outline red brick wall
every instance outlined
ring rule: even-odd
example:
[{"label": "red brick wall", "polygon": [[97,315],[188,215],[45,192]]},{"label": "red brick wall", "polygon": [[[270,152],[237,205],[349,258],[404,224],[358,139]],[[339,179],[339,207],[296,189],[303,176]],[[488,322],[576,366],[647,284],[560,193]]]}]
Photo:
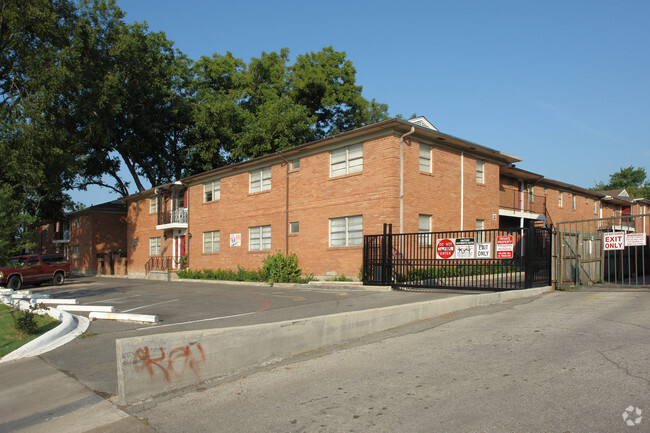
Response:
[{"label": "red brick wall", "polygon": [[[400,214],[399,190],[400,178],[399,136],[390,134],[364,141],[363,172],[330,178],[330,149],[326,148],[317,153],[305,153],[300,159],[300,169],[289,171],[289,222],[299,222],[299,233],[288,235],[288,252],[296,253],[304,273],[321,277],[334,272],[356,278],[362,263],[362,246],[329,247],[329,226],[331,218],[363,215],[363,234],[381,234],[384,223],[391,223],[395,233],[399,232]],[[190,268],[260,268],[267,254],[285,250],[287,245],[286,204],[287,167],[283,161],[277,159],[272,165],[271,190],[249,194],[249,170],[270,165],[248,166],[245,171],[224,173],[220,180],[220,200],[205,203],[203,199],[203,184],[219,177],[204,180],[189,187],[189,237],[187,244]],[[404,144],[404,232],[417,232],[419,214],[433,215],[432,231],[461,230],[461,188],[461,153],[438,145],[433,148],[433,173],[420,173],[419,168],[419,142],[413,140]],[[498,212],[499,194],[499,165],[485,160],[485,183],[476,183],[476,157],[464,154],[464,230],[475,230],[477,218],[485,220],[485,228],[495,228],[499,225],[491,216]],[[144,265],[149,258],[149,237],[162,236],[162,231],[155,230],[156,214],[149,214],[148,198],[129,204],[128,240],[138,239],[138,246],[129,245],[129,274],[144,273]],[[249,227],[271,225],[271,249],[267,251],[249,251]],[[220,231],[220,252],[203,254],[203,232]],[[162,255],[172,256],[171,231],[164,245]],[[241,247],[230,247],[230,234],[241,234]],[[351,141],[346,146],[358,143]]]},{"label": "red brick wall", "polygon": [[[135,201],[128,202],[127,211],[127,226],[126,230],[127,248],[127,258],[126,263],[129,275],[144,276],[145,272],[145,264],[149,259],[150,238],[157,237],[161,238],[161,255],[166,256],[172,256],[172,238],[164,239],[162,230],[156,230],[157,220],[157,213],[150,213],[149,198],[145,198]],[[151,197],[155,196],[152,192]]]}]

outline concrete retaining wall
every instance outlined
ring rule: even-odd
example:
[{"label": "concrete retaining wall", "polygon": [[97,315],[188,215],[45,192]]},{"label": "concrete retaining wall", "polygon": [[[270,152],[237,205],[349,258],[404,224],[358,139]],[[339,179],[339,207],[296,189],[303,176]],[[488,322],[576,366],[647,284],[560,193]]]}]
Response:
[{"label": "concrete retaining wall", "polygon": [[130,404],[170,390],[194,384],[204,380],[232,374],[248,367],[273,363],[293,355],[423,320],[460,310],[538,295],[551,289],[546,287],[523,290],[475,295],[465,295],[416,303],[295,320],[238,327],[212,329],[152,335],[117,340],[118,395],[121,404]]}]

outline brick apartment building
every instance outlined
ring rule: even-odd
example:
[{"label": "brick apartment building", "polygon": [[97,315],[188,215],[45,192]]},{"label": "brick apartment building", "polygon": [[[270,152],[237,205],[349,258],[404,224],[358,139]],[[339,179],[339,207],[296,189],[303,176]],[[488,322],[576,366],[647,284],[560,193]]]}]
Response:
[{"label": "brick apartment building", "polygon": [[519,227],[531,220],[541,225],[573,220],[590,219],[627,213],[648,213],[650,201],[591,191],[514,167],[521,159],[438,131],[424,117],[410,120],[391,119],[273,154],[198,174],[124,198],[127,203],[126,239],[128,275],[143,276],[151,269],[179,268],[187,262],[191,268],[259,268],[267,255],[278,251],[295,253],[304,272],[319,277],[338,275],[357,276],[362,263],[363,235],[381,233],[384,222],[393,224],[394,231],[404,233],[453,230],[472,230]]},{"label": "brick apartment building", "polygon": [[73,273],[84,275],[93,275],[97,274],[110,275],[124,275],[128,273],[126,259],[126,219],[127,215],[126,202],[119,200],[93,206],[69,213],[62,220],[40,225],[36,231],[35,246],[32,252],[44,254],[49,253],[57,253],[63,255],[70,260]]}]

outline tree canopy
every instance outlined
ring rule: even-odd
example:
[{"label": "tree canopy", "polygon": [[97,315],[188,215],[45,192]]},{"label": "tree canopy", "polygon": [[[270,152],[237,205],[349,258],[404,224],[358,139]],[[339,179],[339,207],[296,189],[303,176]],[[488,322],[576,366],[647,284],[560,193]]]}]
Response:
[{"label": "tree canopy", "polygon": [[[4,168],[0,172],[0,257],[29,245],[28,227],[37,220],[55,219],[73,205],[65,191],[99,185],[123,196],[202,171],[278,151],[388,118],[388,106],[362,97],[362,88],[356,81],[356,70],[346,54],[328,46],[320,51],[297,55],[292,64],[288,48],[244,61],[227,52],[191,61],[161,32],[152,32],[145,23],[125,23],[125,15],[113,0],[0,0],[0,152]],[[123,179],[121,168],[126,167],[132,179]]]},{"label": "tree canopy", "polygon": [[609,175],[609,183],[597,182],[593,189],[597,191],[621,189],[625,188],[629,195],[633,197],[641,197],[650,199],[650,180],[647,179],[647,174],[645,168],[641,167],[637,168],[630,166],[631,167],[621,168],[619,171]]}]

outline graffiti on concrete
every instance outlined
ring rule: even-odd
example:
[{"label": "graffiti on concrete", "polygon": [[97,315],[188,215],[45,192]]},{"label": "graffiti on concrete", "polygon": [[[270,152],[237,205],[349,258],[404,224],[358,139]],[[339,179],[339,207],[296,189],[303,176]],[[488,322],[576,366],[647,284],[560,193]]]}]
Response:
[{"label": "graffiti on concrete", "polygon": [[206,355],[200,343],[193,347],[189,345],[177,347],[166,353],[165,348],[161,347],[157,350],[160,352],[152,354],[148,346],[143,347],[136,350],[133,364],[136,372],[140,373],[146,371],[151,379],[158,372],[162,374],[166,382],[170,383],[182,377],[189,368],[199,380],[201,378],[200,371],[206,360]]}]

